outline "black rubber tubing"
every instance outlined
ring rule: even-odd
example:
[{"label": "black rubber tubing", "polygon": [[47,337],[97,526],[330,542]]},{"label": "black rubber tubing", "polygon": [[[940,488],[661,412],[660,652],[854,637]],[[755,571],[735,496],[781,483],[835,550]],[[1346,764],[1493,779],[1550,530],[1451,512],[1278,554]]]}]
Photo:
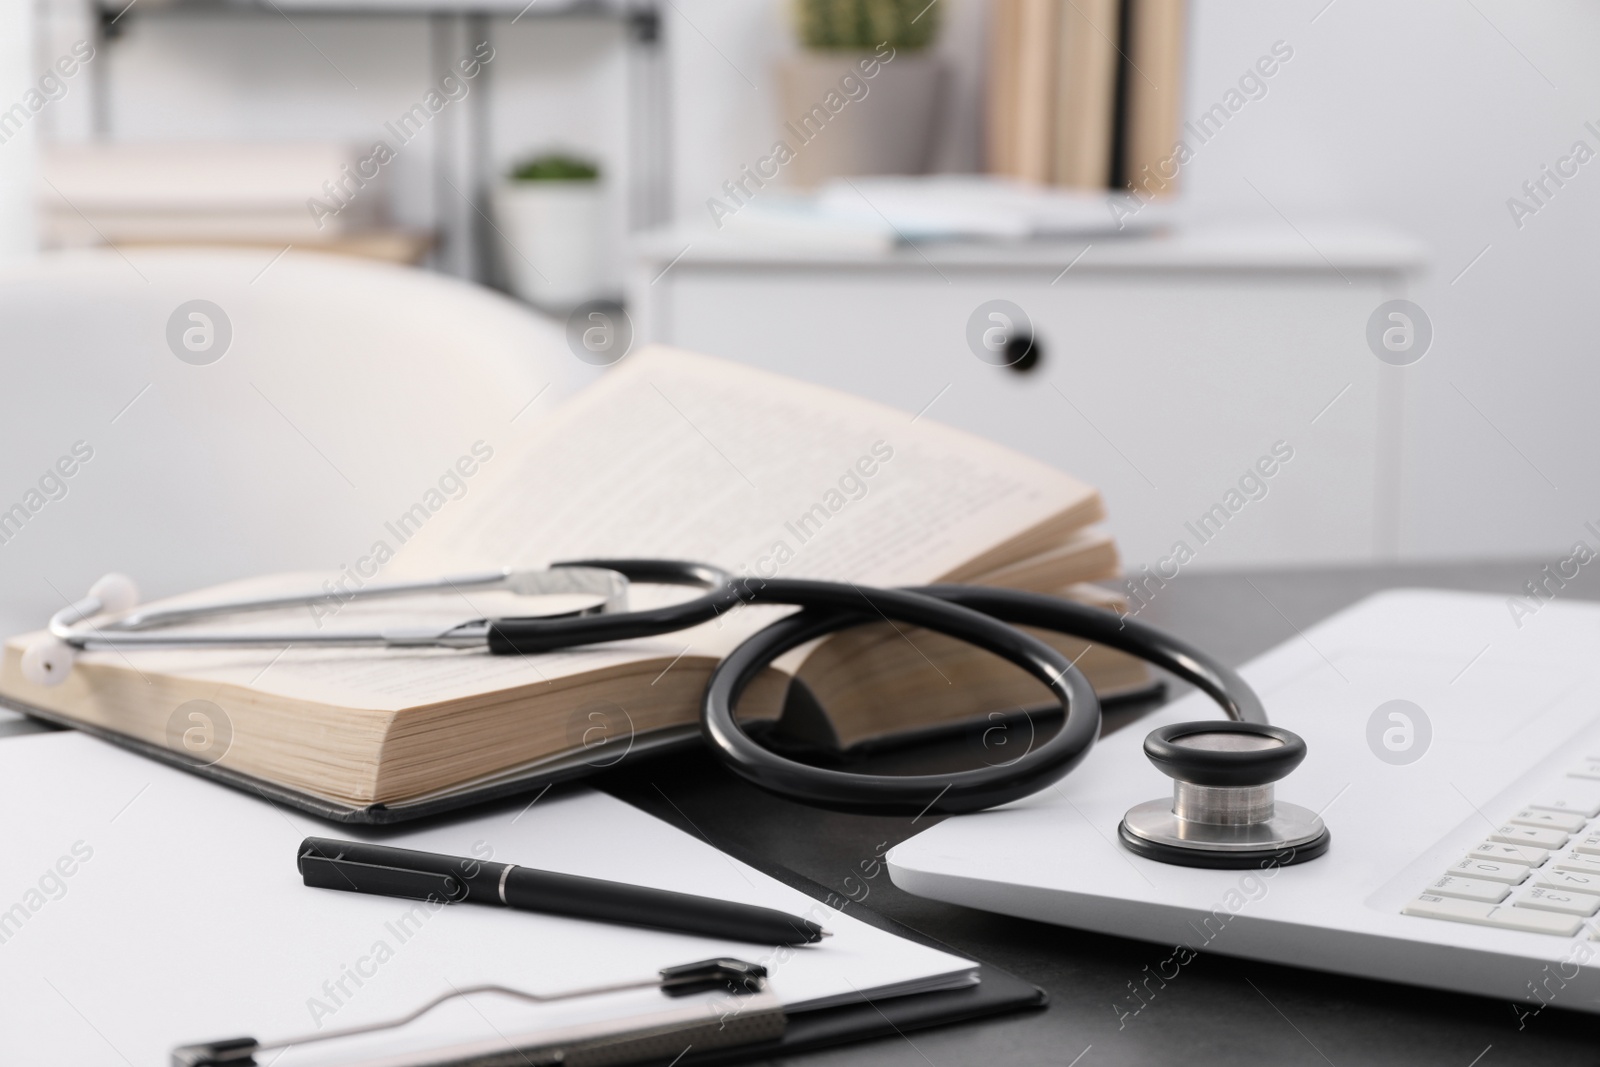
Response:
[{"label": "black rubber tubing", "polygon": [[[500,654],[533,654],[599,642],[657,636],[707,622],[743,603],[769,603],[803,608],[750,637],[714,670],[702,703],[702,733],[728,768],[765,790],[818,806],[845,811],[886,814],[959,813],[995,806],[1038,791],[1069,773],[1087,754],[1100,730],[1100,705],[1087,681],[1058,651],[1015,627],[1028,626],[1066,634],[1132,654],[1195,685],[1219,704],[1231,720],[1266,725],[1267,717],[1258,697],[1236,672],[1168,633],[1121,614],[1048,595],[968,585],[937,585],[894,590],[859,587],[853,584],[789,579],[733,578],[711,566],[667,560],[601,559],[560,564],[611,569],[636,582],[696,586],[704,594],[660,609],[575,618],[495,620],[489,628],[490,651]],[[865,775],[819,768],[785,759],[746,736],[732,715],[741,693],[759,671],[785,652],[829,633],[881,619],[907,623],[959,638],[1001,656],[1037,677],[1061,704],[1064,725],[1050,741],[1005,764],[950,774],[918,776]]]},{"label": "black rubber tubing", "polygon": [[970,585],[932,585],[914,590],[1000,617],[1014,623],[1074,636],[1128,653],[1165,670],[1205,692],[1233,720],[1264,725],[1269,721],[1258,695],[1237,672],[1175,636],[1126,615],[1050,595]]},{"label": "black rubber tubing", "polygon": [[[755,603],[800,604],[805,610],[775,622],[744,641],[714,669],[703,698],[701,724],[707,742],[731,771],[766,791],[810,805],[853,813],[892,815],[957,814],[989,808],[1033,793],[1064,777],[1085,758],[1101,731],[1100,705],[1092,687],[1067,658],[1046,643],[1012,626],[1004,604],[991,615],[919,590],[866,589],[845,583],[775,579],[750,587]],[[1061,705],[1064,721],[1054,737],[1005,764],[936,775],[872,775],[815,767],[788,759],[760,745],[740,728],[732,714],[744,689],[762,669],[787,651],[834,631],[882,619],[918,626],[964,640],[1012,662],[1042,682]]]}]

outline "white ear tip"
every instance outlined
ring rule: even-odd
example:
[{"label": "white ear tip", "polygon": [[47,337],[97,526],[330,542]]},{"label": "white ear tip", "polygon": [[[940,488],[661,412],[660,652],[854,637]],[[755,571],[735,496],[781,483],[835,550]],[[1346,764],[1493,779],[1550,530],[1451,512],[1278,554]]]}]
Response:
[{"label": "white ear tip", "polygon": [[54,638],[43,638],[32,643],[24,650],[21,660],[21,668],[24,678],[32,684],[44,686],[55,686],[65,681],[70,673],[76,657],[76,649]]},{"label": "white ear tip", "polygon": [[100,602],[102,611],[108,613],[119,613],[131,609],[138,601],[138,592],[135,583],[125,575],[113,572],[103,576],[90,587],[89,594]]}]

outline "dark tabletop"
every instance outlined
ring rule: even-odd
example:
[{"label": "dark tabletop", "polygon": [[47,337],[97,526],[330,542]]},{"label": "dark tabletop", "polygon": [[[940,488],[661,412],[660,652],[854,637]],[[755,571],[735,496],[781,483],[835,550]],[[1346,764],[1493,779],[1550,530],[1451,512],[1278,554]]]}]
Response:
[{"label": "dark tabletop", "polygon": [[[744,784],[698,753],[655,760],[609,776],[605,788],[713,842],[789,868],[833,890],[982,962],[1008,970],[1048,991],[1049,1008],[792,1057],[783,1063],[838,1067],[871,1064],[946,1067],[988,1064],[1100,1067],[1111,1064],[1432,1064],[1466,1066],[1600,1064],[1600,1018],[1549,1008],[1522,1020],[1507,1002],[1209,955],[1191,961],[1136,1014],[1121,1020],[1114,1004],[1129,996],[1129,984],[1170,956],[1171,947],[1062,928],[919,898],[899,890],[875,861],[888,847],[926,828],[932,820],[831,814],[779,800]],[[1373,591],[1415,585],[1513,594],[1538,572],[1542,560],[1516,564],[1373,567],[1224,574],[1186,574],[1166,586],[1139,617],[1172,630],[1236,666]],[[1584,570],[1561,596],[1600,600],[1600,576]]]}]

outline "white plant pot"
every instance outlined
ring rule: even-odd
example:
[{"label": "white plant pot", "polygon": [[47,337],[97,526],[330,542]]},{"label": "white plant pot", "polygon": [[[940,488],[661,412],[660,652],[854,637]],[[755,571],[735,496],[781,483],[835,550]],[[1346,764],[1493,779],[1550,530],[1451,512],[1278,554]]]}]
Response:
[{"label": "white plant pot", "polygon": [[494,206],[505,273],[514,294],[534,304],[551,310],[567,310],[604,295],[601,251],[603,220],[602,188],[599,181],[503,180],[495,189]]},{"label": "white plant pot", "polygon": [[879,62],[874,77],[864,77],[860,63],[875,58],[872,52],[805,52],[778,63],[782,127],[779,136],[795,151],[795,159],[784,169],[793,183],[810,188],[836,176],[926,173],[934,158],[945,75],[944,61],[934,54],[899,50],[888,63]]}]

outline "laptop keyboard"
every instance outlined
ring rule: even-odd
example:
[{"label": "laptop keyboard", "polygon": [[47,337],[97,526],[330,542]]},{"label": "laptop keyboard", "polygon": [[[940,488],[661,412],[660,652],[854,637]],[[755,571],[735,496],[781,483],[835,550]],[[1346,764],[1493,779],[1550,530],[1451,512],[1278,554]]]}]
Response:
[{"label": "laptop keyboard", "polygon": [[1564,937],[1600,937],[1600,842],[1600,757],[1584,761],[1538,795],[1538,799],[1516,810],[1401,910],[1406,915]]}]

